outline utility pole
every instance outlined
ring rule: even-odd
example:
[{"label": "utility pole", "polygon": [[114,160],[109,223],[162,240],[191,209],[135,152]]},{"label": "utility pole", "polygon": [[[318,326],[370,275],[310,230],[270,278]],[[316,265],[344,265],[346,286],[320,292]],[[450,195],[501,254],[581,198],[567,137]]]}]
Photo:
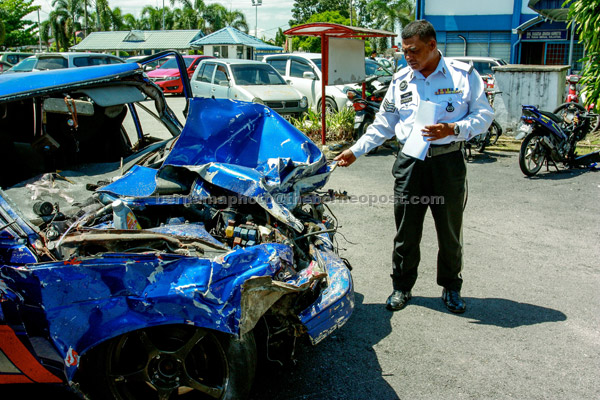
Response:
[{"label": "utility pole", "polygon": [[87,0],[84,0],[84,38],[87,37],[88,20],[87,13]]},{"label": "utility pole", "polygon": [[164,32],[165,28],[165,11],[164,0],[163,0],[162,5],[162,29]]},{"label": "utility pole", "polygon": [[38,31],[39,47],[39,51],[42,52],[41,32],[40,15],[40,11],[38,8],[37,12],[38,20]]},{"label": "utility pole", "polygon": [[350,26],[353,26],[353,5],[352,0],[349,1],[350,9]]},{"label": "utility pole", "polygon": [[255,20],[255,36],[258,40],[257,29],[257,14],[258,6],[261,6],[262,4],[262,0],[252,0],[252,6],[256,7]]}]

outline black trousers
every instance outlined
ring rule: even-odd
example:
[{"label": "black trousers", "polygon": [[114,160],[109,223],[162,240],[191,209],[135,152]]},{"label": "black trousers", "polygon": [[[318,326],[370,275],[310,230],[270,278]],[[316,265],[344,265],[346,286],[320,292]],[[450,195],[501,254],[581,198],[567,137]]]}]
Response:
[{"label": "black trousers", "polygon": [[451,290],[460,290],[462,286],[463,249],[462,232],[463,212],[466,196],[466,163],[461,150],[428,158],[423,161],[405,156],[400,151],[393,168],[393,174],[395,178],[394,192],[395,198],[394,210],[397,233],[394,240],[392,281],[395,290],[410,291],[415,284],[418,274],[417,270],[420,260],[420,244],[426,211],[430,207],[434,220],[438,239],[437,284]]}]

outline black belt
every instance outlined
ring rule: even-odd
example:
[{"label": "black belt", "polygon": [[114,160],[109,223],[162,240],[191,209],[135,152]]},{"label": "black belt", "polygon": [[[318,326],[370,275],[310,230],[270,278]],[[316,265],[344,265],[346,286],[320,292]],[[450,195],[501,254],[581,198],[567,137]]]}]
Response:
[{"label": "black belt", "polygon": [[433,157],[449,153],[456,151],[462,150],[464,141],[455,141],[448,144],[440,145],[430,145],[427,152],[427,157]]}]

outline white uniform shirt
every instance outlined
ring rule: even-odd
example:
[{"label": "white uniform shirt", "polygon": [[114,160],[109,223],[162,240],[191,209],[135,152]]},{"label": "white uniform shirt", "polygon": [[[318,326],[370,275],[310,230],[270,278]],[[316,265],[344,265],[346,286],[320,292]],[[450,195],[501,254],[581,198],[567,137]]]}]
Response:
[{"label": "white uniform shirt", "polygon": [[459,136],[452,135],[431,142],[432,145],[443,145],[459,140],[467,140],[487,130],[493,119],[493,111],[485,95],[483,82],[479,74],[468,64],[453,60],[446,60],[442,56],[436,70],[426,78],[419,72],[406,67],[395,74],[385,97],[372,125],[367,129],[365,133],[350,149],[357,158],[395,136],[400,143],[404,143],[411,131],[414,124],[419,101],[426,100],[436,104],[436,123],[457,123],[460,129]]}]

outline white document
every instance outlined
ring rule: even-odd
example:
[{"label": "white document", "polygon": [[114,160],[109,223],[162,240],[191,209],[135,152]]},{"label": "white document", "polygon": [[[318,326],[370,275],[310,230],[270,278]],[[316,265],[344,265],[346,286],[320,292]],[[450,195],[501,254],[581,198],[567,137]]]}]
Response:
[{"label": "white document", "polygon": [[426,156],[430,143],[426,138],[422,136],[422,131],[425,126],[435,124],[436,110],[437,105],[434,103],[426,101],[420,101],[418,107],[414,124],[412,130],[407,139],[402,149],[402,153],[408,156],[416,158],[420,160],[424,160]]}]

